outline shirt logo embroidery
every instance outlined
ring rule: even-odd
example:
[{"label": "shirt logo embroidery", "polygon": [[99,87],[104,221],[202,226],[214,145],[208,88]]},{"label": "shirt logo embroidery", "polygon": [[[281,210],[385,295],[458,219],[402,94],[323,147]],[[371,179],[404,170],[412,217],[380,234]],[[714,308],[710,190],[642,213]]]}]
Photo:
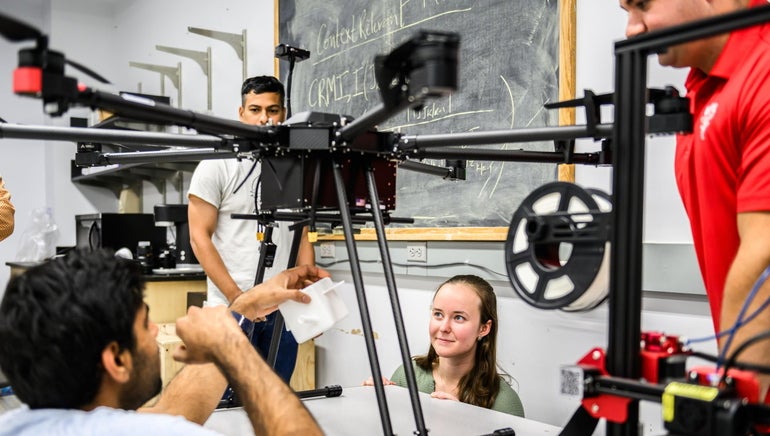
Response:
[{"label": "shirt logo embroidery", "polygon": [[716,113],[718,108],[718,104],[719,103],[715,102],[710,104],[704,109],[702,114],[700,118],[700,139],[703,140],[705,139],[705,133]]}]

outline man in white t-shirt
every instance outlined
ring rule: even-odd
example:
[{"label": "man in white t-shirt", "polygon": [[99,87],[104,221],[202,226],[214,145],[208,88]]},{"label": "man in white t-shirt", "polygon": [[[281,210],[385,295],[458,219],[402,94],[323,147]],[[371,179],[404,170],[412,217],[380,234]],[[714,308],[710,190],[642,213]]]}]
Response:
[{"label": "man in white t-shirt", "polygon": [[[207,275],[207,305],[225,305],[230,303],[243,292],[254,285],[259,256],[260,243],[256,238],[258,224],[256,220],[232,219],[231,214],[254,214],[258,207],[261,166],[259,162],[246,159],[225,159],[221,160],[205,160],[200,163],[193,174],[188,193],[188,215],[191,243],[195,255]],[[257,76],[247,79],[242,86],[242,104],[239,109],[239,118],[241,122],[254,125],[278,124],[284,121],[286,112],[284,105],[284,86],[273,76]],[[290,223],[278,222],[273,231],[272,241],[276,246],[274,267],[265,269],[265,279],[270,278],[275,272],[295,265],[287,265],[291,248],[293,232],[288,229]],[[297,344],[292,335],[284,329],[279,346],[275,369],[286,382],[290,380],[296,362]],[[266,357],[269,349],[275,313],[255,330],[252,342],[261,354]],[[296,261],[296,265],[314,265],[314,251],[304,230]]]},{"label": "man in white t-shirt", "polygon": [[187,315],[177,320],[176,332],[185,343],[174,352],[174,359],[187,364],[170,383],[153,406],[139,408],[161,391],[160,360],[156,339],[159,327],[149,319],[149,308],[143,301],[144,279],[138,263],[117,258],[108,250],[76,250],[63,257],[41,264],[10,280],[0,307],[0,366],[24,406],[0,415],[0,435],[61,435],[84,434],[211,435],[215,433],[201,426],[214,410],[228,381],[233,385],[256,434],[322,434],[313,418],[291,389],[276,375],[254,349],[247,338],[253,319],[263,316],[278,304],[289,299],[307,303],[309,298],[298,290],[307,280],[314,281],[329,274],[312,266],[304,266],[285,271],[243,294],[229,307],[190,308]]}]

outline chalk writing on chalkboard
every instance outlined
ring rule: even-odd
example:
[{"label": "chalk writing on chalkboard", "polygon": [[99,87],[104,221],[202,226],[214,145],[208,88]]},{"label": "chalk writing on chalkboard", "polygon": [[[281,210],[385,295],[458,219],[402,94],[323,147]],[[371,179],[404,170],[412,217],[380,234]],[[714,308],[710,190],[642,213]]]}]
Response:
[{"label": "chalk writing on chalkboard", "polygon": [[[381,101],[374,77],[373,58],[379,54],[385,54],[421,29],[458,32],[461,38],[459,90],[449,98],[428,101],[421,110],[403,112],[377,127],[407,134],[450,133],[549,126],[558,125],[558,112],[543,110],[543,104],[558,99],[558,47],[559,21],[557,0],[327,0],[320,2],[279,0],[279,42],[310,50],[310,59],[296,65],[292,82],[292,112],[312,111],[334,113],[359,117]],[[525,197],[538,186],[556,179],[556,165],[472,160],[467,162],[467,181],[448,181],[435,176],[399,169],[398,174],[395,216],[416,218],[415,225],[423,227],[507,226],[514,211]],[[552,143],[491,145],[485,147],[500,149],[553,150]],[[444,166],[444,161],[426,160],[422,162]]]}]

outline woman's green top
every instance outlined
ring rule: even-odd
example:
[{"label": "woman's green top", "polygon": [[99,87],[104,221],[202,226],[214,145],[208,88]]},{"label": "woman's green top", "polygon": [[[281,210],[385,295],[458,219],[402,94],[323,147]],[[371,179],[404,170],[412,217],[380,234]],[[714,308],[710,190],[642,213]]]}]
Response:
[{"label": "woman's green top", "polygon": [[[499,378],[499,391],[491,408],[493,410],[506,413],[524,418],[524,411],[522,403],[517,393],[501,378]],[[431,372],[421,368],[412,360],[418,391],[429,394],[435,391],[435,381]],[[390,379],[398,386],[407,387],[405,372],[402,364],[394,373]]]}]

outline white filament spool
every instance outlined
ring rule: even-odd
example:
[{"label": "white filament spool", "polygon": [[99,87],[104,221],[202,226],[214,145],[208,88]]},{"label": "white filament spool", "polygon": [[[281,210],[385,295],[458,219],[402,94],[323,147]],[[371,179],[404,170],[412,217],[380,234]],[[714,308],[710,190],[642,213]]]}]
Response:
[{"label": "white filament spool", "polygon": [[505,245],[506,265],[511,283],[516,293],[527,303],[542,309],[560,309],[566,311],[584,311],[593,309],[607,298],[609,287],[609,243],[604,240],[590,240],[560,243],[530,243],[529,233],[538,231],[538,217],[558,215],[565,216],[561,222],[569,236],[575,235],[569,230],[598,225],[595,213],[611,211],[610,197],[600,191],[585,190],[574,184],[563,182],[555,182],[540,187],[531,193],[522,203],[513,216]]}]

